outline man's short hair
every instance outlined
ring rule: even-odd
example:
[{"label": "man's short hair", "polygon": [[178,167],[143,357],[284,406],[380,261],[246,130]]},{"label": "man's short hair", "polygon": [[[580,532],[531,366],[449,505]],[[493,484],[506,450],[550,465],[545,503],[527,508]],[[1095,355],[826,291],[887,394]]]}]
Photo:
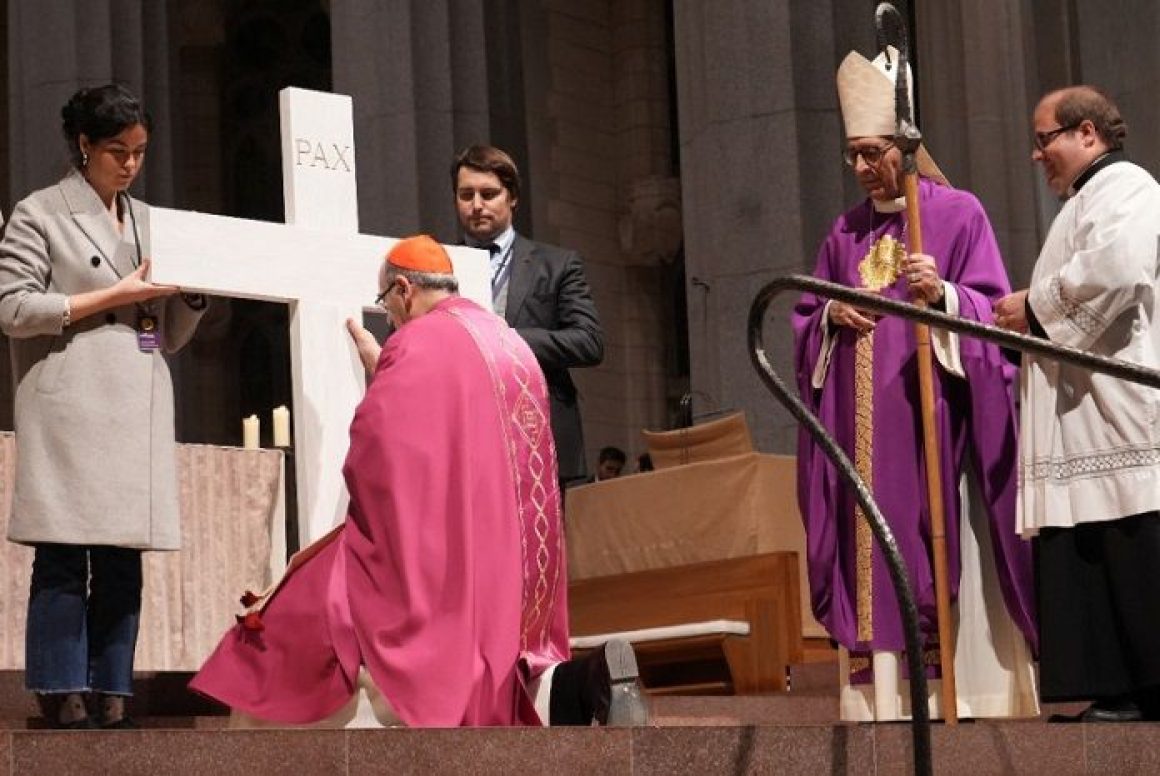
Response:
[{"label": "man's short hair", "polygon": [[1054,110],[1056,120],[1061,127],[1073,127],[1085,120],[1090,120],[1101,138],[1111,151],[1122,150],[1127,132],[1127,127],[1114,101],[1099,88],[1088,85],[1080,85],[1059,90],[1059,97]]},{"label": "man's short hair", "polygon": [[598,463],[606,461],[616,461],[623,465],[627,462],[627,456],[625,452],[619,448],[614,446],[608,446],[603,448],[599,451],[598,458]]},{"label": "man's short hair", "polygon": [[451,169],[451,180],[453,192],[457,190],[459,169],[466,167],[481,172],[495,174],[514,201],[520,197],[521,182],[517,165],[507,153],[496,147],[484,145],[472,145],[459,152],[454,159]]},{"label": "man's short hair", "polygon": [[443,290],[453,293],[458,293],[459,287],[458,281],[455,275],[449,274],[424,272],[399,268],[388,263],[385,267],[384,278],[384,287],[389,289],[397,277],[405,277],[412,284],[422,289],[431,290]]}]

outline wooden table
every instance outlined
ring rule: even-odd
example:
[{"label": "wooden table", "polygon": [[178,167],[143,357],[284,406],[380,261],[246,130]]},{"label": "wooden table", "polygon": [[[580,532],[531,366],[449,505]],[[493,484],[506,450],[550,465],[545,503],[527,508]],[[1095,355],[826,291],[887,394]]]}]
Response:
[{"label": "wooden table", "polygon": [[613,479],[573,488],[566,492],[565,513],[570,581],[782,551],[798,553],[802,631],[804,638],[823,638],[827,635],[811,614],[805,552],[805,534],[797,508],[795,461],[794,457],[751,453]]}]

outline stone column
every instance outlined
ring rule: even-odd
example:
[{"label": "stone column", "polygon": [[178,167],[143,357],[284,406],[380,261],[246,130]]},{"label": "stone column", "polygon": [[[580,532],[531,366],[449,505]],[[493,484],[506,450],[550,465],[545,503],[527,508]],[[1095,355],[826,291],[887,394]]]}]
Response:
[{"label": "stone column", "polygon": [[667,344],[680,339],[673,334],[686,323],[676,318],[676,282],[680,282],[681,224],[681,185],[674,163],[672,105],[667,26],[664,3],[659,0],[626,0],[611,5],[612,80],[617,182],[612,191],[618,222],[620,256],[614,257],[622,279],[616,286],[622,293],[605,293],[601,312],[606,334],[606,361],[601,370],[615,387],[610,394],[621,398],[606,417],[586,417],[590,427],[604,435],[590,447],[615,443],[631,455],[643,451],[640,429],[666,429],[674,423],[675,409],[688,384],[672,379],[673,354]]},{"label": "stone column", "polygon": [[1060,203],[1046,187],[1038,166],[1031,162],[1031,114],[1041,96],[1051,89],[1088,82],[1105,89],[1118,103],[1130,127],[1128,146],[1130,157],[1154,173],[1160,172],[1160,143],[1151,129],[1160,121],[1160,109],[1154,97],[1160,69],[1160,54],[1153,43],[1160,25],[1160,6],[1144,2],[1101,3],[1090,0],[1040,0],[1016,5],[1002,0],[982,0],[964,4],[921,3],[917,9],[917,36],[922,70],[919,77],[922,129],[938,161],[954,185],[973,191],[982,201],[993,224],[1015,288],[1026,286],[1041,244]]},{"label": "stone column", "polygon": [[1029,158],[1032,150],[1030,116],[1038,97],[1037,75],[1024,42],[1034,27],[1023,6],[999,0],[981,0],[964,4],[923,3],[917,8],[918,82],[921,128],[931,152],[953,186],[973,192],[982,202],[994,228],[1014,287],[1026,287],[1045,229],[1038,203],[1054,201],[1040,183],[1041,175]]},{"label": "stone column", "polygon": [[[692,388],[697,412],[713,409],[745,409],[756,442],[763,450],[790,453],[796,449],[796,424],[768,394],[750,364],[746,339],[748,309],[758,290],[775,276],[813,271],[815,252],[832,219],[858,198],[855,187],[840,158],[843,138],[834,82],[837,64],[852,47],[872,55],[874,38],[872,8],[855,0],[807,1],[758,4],[736,0],[702,3],[695,0],[676,0],[675,29]],[[766,327],[767,346],[780,373],[792,377],[792,345],[787,314],[794,300],[788,295],[780,301]]]},{"label": "stone column", "polygon": [[334,91],[353,96],[361,230],[396,235],[425,231],[451,241],[457,234],[448,170],[454,151],[470,143],[494,143],[522,157],[522,129],[512,125],[511,117],[522,115],[522,100],[511,74],[519,72],[518,22],[514,0],[486,3],[465,0],[333,0],[331,4]]},{"label": "stone column", "polygon": [[10,165],[9,192],[12,202],[58,179],[67,168],[68,154],[61,132],[60,108],[78,88],[122,81],[141,98],[153,117],[155,127],[145,168],[133,192],[156,205],[173,204],[173,159],[171,115],[170,69],[167,3],[144,0],[77,0],[48,3],[15,2],[8,4],[9,124]]},{"label": "stone column", "polygon": [[1160,103],[1157,99],[1160,76],[1160,51],[1155,44],[1160,31],[1160,5],[1155,3],[1123,0],[1114,4],[1080,0],[1075,3],[1074,29],[1078,40],[1074,56],[1078,63],[1079,82],[1095,85],[1105,90],[1117,103],[1128,125],[1129,131],[1125,146],[1131,159],[1156,175],[1160,175],[1160,141],[1156,129],[1160,124]]}]

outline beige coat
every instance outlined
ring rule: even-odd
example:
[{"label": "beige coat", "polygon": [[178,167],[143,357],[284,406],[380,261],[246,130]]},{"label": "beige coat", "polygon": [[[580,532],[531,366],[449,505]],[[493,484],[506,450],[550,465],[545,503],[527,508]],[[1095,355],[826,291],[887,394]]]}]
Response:
[{"label": "beige coat", "polygon": [[[138,350],[136,305],[104,311],[62,328],[67,296],[113,285],[119,277],[131,273],[138,258],[132,223],[128,218],[121,237],[98,196],[80,174],[74,170],[56,185],[36,192],[18,203],[0,241],[0,329],[11,338],[17,443],[16,484],[8,539],[22,543],[102,544],[143,549],[178,549],[180,539],[175,458],[173,389],[168,365],[162,353]],[[171,352],[187,343],[201,315],[178,296],[149,303],[160,319],[164,350]],[[132,206],[144,258],[149,256],[149,207],[135,201]]]}]

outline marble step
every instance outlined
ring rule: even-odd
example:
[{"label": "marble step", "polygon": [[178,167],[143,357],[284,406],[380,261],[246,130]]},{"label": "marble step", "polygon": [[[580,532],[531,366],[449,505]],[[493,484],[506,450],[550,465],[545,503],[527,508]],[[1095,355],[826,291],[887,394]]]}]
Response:
[{"label": "marble step", "polygon": [[[300,730],[237,731],[209,728],[68,732],[64,731],[0,730],[0,776],[23,774],[81,774],[254,776],[258,774],[420,774],[437,776],[471,774],[672,776],[676,774],[863,774],[875,776],[912,773],[910,729],[904,725],[762,725],[646,727],[629,729],[597,728],[340,731]],[[940,776],[1002,774],[1154,774],[1160,772],[1160,724],[1112,725],[1050,725],[1037,722],[979,722],[950,728],[937,725],[933,731],[934,770]]]},{"label": "marble step", "polygon": [[[791,679],[792,691],[786,694],[746,696],[682,695],[656,695],[651,700],[659,724],[687,724],[699,721],[703,724],[766,724],[799,722],[818,723],[837,723],[837,670],[834,664],[816,663],[793,667]],[[226,710],[214,702],[189,692],[186,687],[191,675],[187,673],[141,674],[134,678],[135,697],[129,703],[134,718],[164,720],[172,717],[172,727],[190,727],[186,720],[224,715]],[[35,699],[23,689],[23,673],[15,671],[0,672],[0,728],[19,729],[34,724],[39,713]]]},{"label": "marble step", "polygon": [[[657,727],[831,724],[837,723],[836,702],[831,698],[782,695],[737,697],[723,696],[669,696],[655,697],[650,700],[653,718],[652,725]],[[139,713],[134,705],[132,712],[134,719],[146,729],[224,729],[228,723],[228,716],[215,710],[213,714],[176,714],[152,715]],[[20,714],[0,717],[0,730],[44,730],[45,726],[34,705]]]},{"label": "marble step", "polygon": [[[707,726],[801,724],[833,724],[838,722],[837,664],[814,663],[793,667],[790,693],[744,696],[697,695],[655,695],[649,698],[657,726],[702,725]],[[135,680],[136,695],[130,702],[131,715],[153,727],[214,727],[213,719],[219,719],[218,727],[223,726],[227,710],[214,702],[191,693],[185,688],[191,674],[183,673],[138,674]],[[36,726],[39,714],[35,701],[23,688],[23,676],[19,671],[0,672],[0,729],[22,729]],[[1076,713],[1084,704],[1058,704],[1045,706],[1043,719],[1052,713]]]}]

